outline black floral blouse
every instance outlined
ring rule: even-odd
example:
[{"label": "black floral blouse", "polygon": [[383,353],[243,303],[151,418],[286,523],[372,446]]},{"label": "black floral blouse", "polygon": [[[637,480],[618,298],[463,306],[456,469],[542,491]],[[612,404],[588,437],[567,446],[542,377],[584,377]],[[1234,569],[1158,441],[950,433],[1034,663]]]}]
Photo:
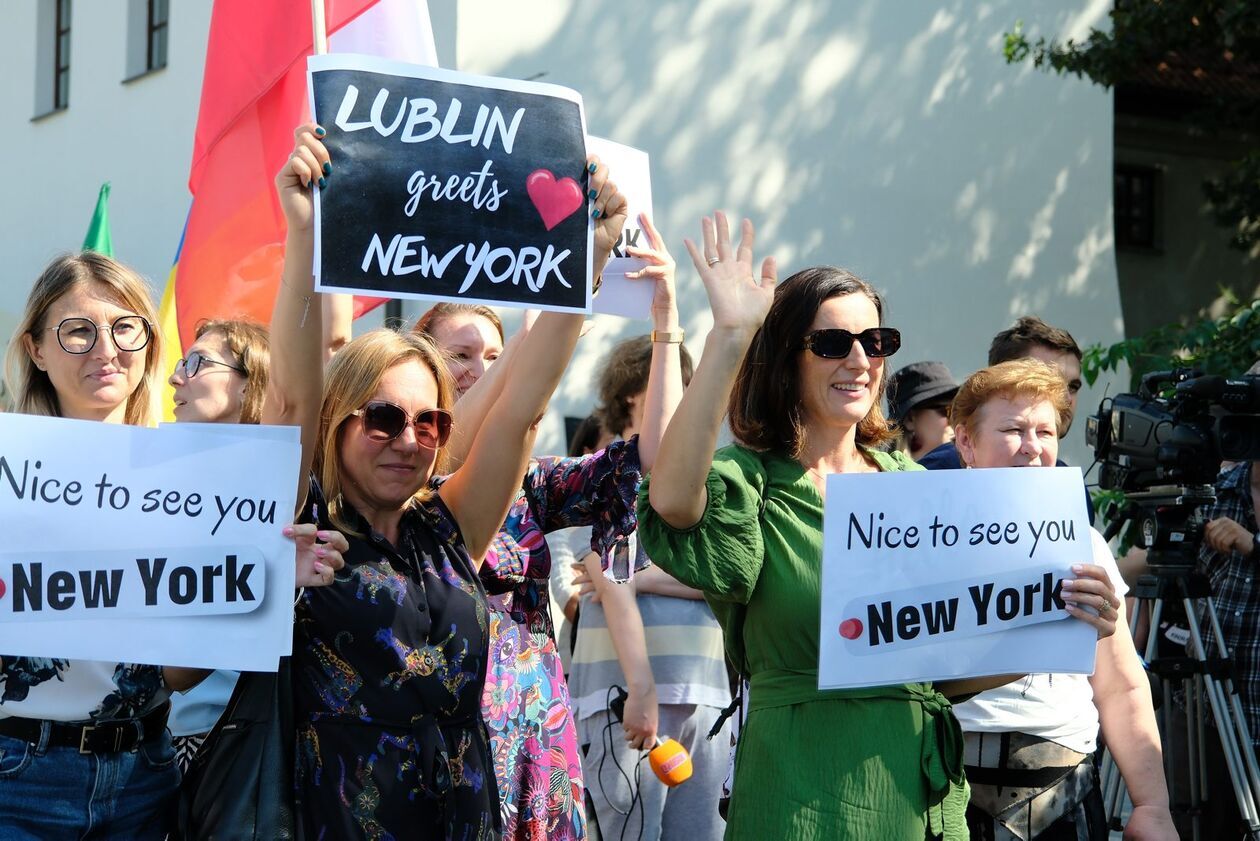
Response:
[{"label": "black floral blouse", "polygon": [[439,838],[481,841],[500,838],[500,809],[480,705],[488,650],[487,600],[450,511],[437,497],[403,514],[398,546],[392,545],[353,510],[346,513],[366,538],[347,537],[351,546],[332,586],[305,590],[296,604],[293,659],[295,710],[298,729],[296,775],[299,838]]}]

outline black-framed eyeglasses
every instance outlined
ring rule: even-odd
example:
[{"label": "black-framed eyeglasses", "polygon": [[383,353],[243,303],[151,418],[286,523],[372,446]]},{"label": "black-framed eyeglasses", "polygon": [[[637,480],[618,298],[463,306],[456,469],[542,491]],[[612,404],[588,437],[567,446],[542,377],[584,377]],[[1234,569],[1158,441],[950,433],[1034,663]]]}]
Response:
[{"label": "black-framed eyeglasses", "polygon": [[185,358],[179,360],[176,366],[177,370],[182,369],[186,378],[191,379],[197,375],[203,365],[218,365],[239,373],[244,376],[248,376],[247,370],[229,363],[209,358],[198,351],[193,351]]},{"label": "black-framed eyeglasses", "polygon": [[420,446],[430,449],[438,449],[447,443],[452,427],[452,415],[443,409],[425,409],[410,418],[404,409],[388,401],[369,401],[363,408],[353,411],[353,415],[360,417],[364,432],[370,439],[381,442],[392,441],[402,434],[409,423],[414,425],[417,441]]},{"label": "black-framed eyeglasses", "polygon": [[868,357],[878,358],[890,356],[897,352],[901,345],[901,336],[898,329],[886,327],[877,327],[868,329],[856,334],[843,329],[835,328],[816,330],[806,335],[803,342],[802,349],[810,350],[816,356],[829,359],[842,359],[847,357],[855,341],[859,342]]},{"label": "black-framed eyeglasses", "polygon": [[98,325],[90,319],[82,317],[72,317],[63,319],[58,325],[44,329],[56,332],[58,343],[65,352],[72,354],[85,354],[93,349],[98,339],[99,329],[109,329],[114,345],[119,351],[134,352],[142,349],[150,342],[152,331],[151,325],[144,317],[137,315],[125,315],[116,319],[110,324]]}]

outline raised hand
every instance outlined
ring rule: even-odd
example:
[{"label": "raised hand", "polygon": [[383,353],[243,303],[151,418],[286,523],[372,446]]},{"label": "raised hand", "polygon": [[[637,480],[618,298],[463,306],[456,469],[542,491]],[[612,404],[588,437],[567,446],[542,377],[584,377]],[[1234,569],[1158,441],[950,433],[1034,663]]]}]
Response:
[{"label": "raised hand", "polygon": [[607,260],[618,240],[628,215],[628,206],[625,198],[609,178],[609,170],[596,155],[589,155],[588,160],[588,198],[591,208],[591,215],[595,222],[592,268],[593,275],[598,275],[602,271]]},{"label": "raised hand", "polygon": [[637,271],[625,273],[628,279],[648,279],[655,283],[651,307],[654,330],[670,331],[678,329],[678,316],[675,287],[676,264],[648,214],[641,214],[640,223],[648,239],[649,248],[626,247],[626,254],[647,261],[648,265]]},{"label": "raised hand", "polygon": [[685,243],[706,289],[716,328],[758,329],[772,305],[777,279],[776,265],[773,256],[762,261],[759,273],[754,273],[753,257],[754,231],[751,221],[743,220],[739,246],[733,249],[726,216],[719,210],[712,219],[706,217],[702,220],[703,252],[688,238]]},{"label": "raised hand", "polygon": [[318,185],[323,189],[332,172],[329,154],[321,139],[326,133],[324,129],[311,122],[299,126],[294,130],[295,148],[275,179],[276,190],[289,228],[307,230],[313,225],[313,206],[312,187]]}]

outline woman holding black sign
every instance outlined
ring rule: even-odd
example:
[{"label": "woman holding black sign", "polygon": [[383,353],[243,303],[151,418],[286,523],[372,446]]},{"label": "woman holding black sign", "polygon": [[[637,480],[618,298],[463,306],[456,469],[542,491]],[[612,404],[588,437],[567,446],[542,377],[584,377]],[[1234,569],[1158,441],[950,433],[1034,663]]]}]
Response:
[{"label": "woman holding black sign", "polygon": [[[869,285],[845,271],[828,267],[805,269],[778,285],[773,258],[753,267],[753,227],[746,220],[738,249],[732,244],[724,215],[704,220],[703,250],[686,243],[709,295],[715,321],[700,364],[662,443],[656,468],[639,496],[639,534],[650,557],[680,582],[704,591],[724,630],[729,655],[750,680],[749,713],[741,733],[727,827],[727,838],[862,839],[966,838],[966,784],[962,771],[961,734],[947,699],[1001,684],[1009,677],[824,692],[818,689],[819,629],[823,499],[827,474],[917,469],[905,455],[877,450],[892,434],[880,411],[885,359],[899,348],[900,334],[883,324],[883,301]],[[731,429],[739,443],[713,454],[728,400]],[[1112,632],[1112,622],[1090,617],[1103,633]],[[1085,592],[1104,588],[1102,581],[1083,582]]]},{"label": "woman holding black sign", "polygon": [[[189,671],[149,665],[0,655],[0,833],[6,838],[88,837],[165,838],[169,825],[167,808],[180,780],[167,722],[169,689],[185,688]],[[85,252],[56,258],[36,280],[6,359],[8,385],[18,413],[145,426],[157,425],[162,341],[147,283],[133,270],[99,253]],[[313,539],[301,528],[299,570],[314,562]],[[341,563],[334,551],[332,565]]]},{"label": "woman holding black sign", "polygon": [[[319,303],[312,304],[313,180],[336,190],[334,166],[323,143],[324,128],[300,126],[295,151],[276,181],[288,225],[284,275],[273,319],[273,396],[287,419],[302,426],[303,460],[316,477],[308,494],[304,471],[300,495],[320,523],[334,526],[351,536],[346,569],[329,588],[303,594],[297,605],[293,661],[298,739],[297,785],[299,830],[304,836],[490,839],[500,837],[499,802],[480,704],[489,646],[485,592],[476,574],[525,473],[533,430],[576,344],[583,316],[547,313],[519,348],[519,377],[512,378],[488,414],[462,466],[437,488],[430,480],[444,469],[454,389],[438,350],[427,338],[378,330],[349,342],[332,360],[323,386],[310,372],[320,370],[323,355]],[[597,211],[619,229],[625,218],[625,201],[594,160],[589,174]],[[595,261],[607,256],[614,241],[597,228]]]},{"label": "woman holding black sign", "polygon": [[[1031,675],[980,694],[954,708],[965,734],[964,762],[972,793],[966,816],[974,839],[1107,839],[1110,833],[1093,757],[1100,727],[1135,804],[1126,829],[1126,838],[1175,840],[1150,687],[1129,633],[1123,598],[1126,588],[1103,536],[1090,528],[1093,569],[1104,569],[1115,589],[1098,596],[1076,597],[1070,581],[1064,583],[1064,598],[1098,609],[1116,625],[1116,634],[1098,642],[1094,675]],[[999,364],[971,375],[960,388],[950,412],[963,465],[970,468],[1054,467],[1060,431],[1071,418],[1068,387],[1058,369],[1031,358]]]}]

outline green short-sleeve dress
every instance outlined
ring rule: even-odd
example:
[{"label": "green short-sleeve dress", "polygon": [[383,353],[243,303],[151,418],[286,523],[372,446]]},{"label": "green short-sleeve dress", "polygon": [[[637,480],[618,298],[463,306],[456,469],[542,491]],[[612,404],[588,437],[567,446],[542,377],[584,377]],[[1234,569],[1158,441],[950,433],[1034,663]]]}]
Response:
[{"label": "green short-sleeve dress", "polygon": [[[926,683],[868,689],[819,691],[818,681],[823,501],[799,462],[735,445],[719,451],[707,480],[708,503],[700,522],[686,530],[672,529],[650,508],[646,481],[638,498],[639,536],[649,557],[681,582],[703,591],[724,629],[728,652],[750,678],[750,713],[740,739],[726,838],[731,839],[967,839],[964,811],[968,794],[962,771],[962,736],[947,700]],[[903,455],[867,452],[883,471],[921,469]]]}]

